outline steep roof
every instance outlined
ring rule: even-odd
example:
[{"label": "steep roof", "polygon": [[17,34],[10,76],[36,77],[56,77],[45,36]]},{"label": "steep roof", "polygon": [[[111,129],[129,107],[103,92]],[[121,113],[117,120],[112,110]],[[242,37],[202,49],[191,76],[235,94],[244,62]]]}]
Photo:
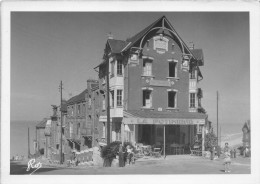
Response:
[{"label": "steep roof", "polygon": [[205,65],[204,64],[204,57],[202,49],[192,49],[194,50],[190,50],[195,58],[198,60],[199,64],[199,66]]},{"label": "steep roof", "polygon": [[132,37],[127,39],[126,41],[129,42],[133,43],[132,44],[136,42],[136,41],[142,37],[155,25],[164,18],[166,17],[164,16],[161,17],[151,24],[138,33]]},{"label": "steep roof", "polygon": [[41,122],[36,125],[36,128],[45,128],[46,126],[47,120],[49,119],[45,118],[41,121]]},{"label": "steep roof", "polygon": [[69,99],[67,102],[68,106],[70,104],[72,104],[80,102],[85,101],[85,94],[89,91],[86,89],[78,95],[75,96]]},{"label": "steep roof", "polygon": [[108,39],[108,43],[111,49],[111,52],[114,53],[121,53],[122,49],[127,46],[128,42],[122,40]]}]

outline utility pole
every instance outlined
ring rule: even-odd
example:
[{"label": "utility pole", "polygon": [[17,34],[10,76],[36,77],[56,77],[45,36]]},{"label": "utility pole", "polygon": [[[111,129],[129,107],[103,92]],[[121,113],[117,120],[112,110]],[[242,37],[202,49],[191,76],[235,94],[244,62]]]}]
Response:
[{"label": "utility pole", "polygon": [[61,115],[60,120],[60,164],[64,163],[63,162],[62,157],[62,117],[63,119],[62,114],[62,109],[61,111],[62,107],[61,109],[62,105],[62,94],[63,84],[61,80],[59,88],[60,90],[61,99],[59,100],[61,100],[60,103],[60,117]]},{"label": "utility pole", "polygon": [[28,158],[30,158],[30,140],[29,142],[30,139],[29,128],[28,126]]},{"label": "utility pole", "polygon": [[110,96],[109,92],[110,94],[109,85],[109,60],[107,57],[107,70],[106,74],[108,75],[106,75],[107,81],[107,92],[106,96],[107,100],[107,144],[111,143],[110,142]]}]

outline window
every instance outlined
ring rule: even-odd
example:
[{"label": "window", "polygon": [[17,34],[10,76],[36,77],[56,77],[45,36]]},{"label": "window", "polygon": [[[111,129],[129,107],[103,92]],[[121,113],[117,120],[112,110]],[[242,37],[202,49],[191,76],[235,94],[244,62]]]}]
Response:
[{"label": "window", "polygon": [[102,133],[102,138],[106,138],[106,124],[107,123],[103,122]]},{"label": "window", "polygon": [[192,69],[191,73],[190,74],[190,79],[195,79],[196,78],[195,73],[195,69]]},{"label": "window", "polygon": [[122,106],[122,90],[117,90],[117,106]]},{"label": "window", "polygon": [[195,93],[190,93],[190,108],[195,108]]},{"label": "window", "polygon": [[86,109],[85,104],[83,104],[82,113],[85,117]]},{"label": "window", "polygon": [[74,110],[74,106],[72,106],[71,111],[71,116],[73,116]]},{"label": "window", "polygon": [[102,109],[105,110],[106,108],[105,95],[101,95],[103,96],[102,105]]},{"label": "window", "polygon": [[176,77],[177,75],[176,76],[177,72],[176,70],[177,68],[176,69],[177,63],[175,62],[169,62],[169,77]]},{"label": "window", "polygon": [[111,107],[114,107],[114,90],[112,91],[110,91],[111,99],[111,103],[110,101]]},{"label": "window", "polygon": [[91,108],[91,102],[92,104],[91,96],[89,94],[88,103],[88,107]]},{"label": "window", "polygon": [[176,108],[176,91],[169,91],[168,94],[168,107],[172,108]]},{"label": "window", "polygon": [[81,112],[80,109],[81,111],[80,105],[81,104],[78,104],[77,113],[79,116]]},{"label": "window", "polygon": [[147,40],[146,45],[148,49],[149,47],[149,40]]},{"label": "window", "polygon": [[78,123],[77,126],[77,130],[76,134],[79,135],[80,125],[80,123]]},{"label": "window", "polygon": [[123,67],[122,60],[118,60],[117,63],[117,75],[122,75],[123,73],[122,74]]},{"label": "window", "polygon": [[115,128],[116,136],[116,140],[119,141],[121,140],[121,123],[115,123]]},{"label": "window", "polygon": [[174,46],[175,46],[172,42],[172,51],[174,51]]},{"label": "window", "polygon": [[73,131],[73,123],[71,121],[70,126],[70,130],[69,128],[70,136],[71,137],[72,137]]},{"label": "window", "polygon": [[143,90],[143,107],[150,108],[152,107],[152,101],[151,90]]},{"label": "window", "polygon": [[114,76],[115,62],[113,62],[115,61],[111,62],[111,76]]},{"label": "window", "polygon": [[151,76],[152,74],[152,61],[150,60],[144,60],[143,63],[143,75],[146,76]]}]

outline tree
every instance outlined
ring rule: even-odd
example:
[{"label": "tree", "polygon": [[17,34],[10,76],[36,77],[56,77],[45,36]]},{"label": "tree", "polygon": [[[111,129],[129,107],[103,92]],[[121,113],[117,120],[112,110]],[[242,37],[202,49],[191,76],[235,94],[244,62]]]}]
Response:
[{"label": "tree", "polygon": [[205,141],[204,145],[206,150],[211,150],[212,148],[217,146],[217,139],[216,135],[212,132],[208,133],[207,133],[205,137]]}]

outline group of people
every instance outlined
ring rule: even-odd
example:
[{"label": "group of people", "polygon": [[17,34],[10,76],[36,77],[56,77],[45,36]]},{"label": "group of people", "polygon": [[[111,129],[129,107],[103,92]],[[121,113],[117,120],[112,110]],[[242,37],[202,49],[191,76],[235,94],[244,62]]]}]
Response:
[{"label": "group of people", "polygon": [[133,149],[129,144],[126,148],[126,150],[124,150],[124,146],[123,148],[122,144],[119,145],[119,150],[118,154],[119,158],[119,167],[124,167],[126,162],[128,166],[129,165],[132,163],[134,163],[134,153]]}]

